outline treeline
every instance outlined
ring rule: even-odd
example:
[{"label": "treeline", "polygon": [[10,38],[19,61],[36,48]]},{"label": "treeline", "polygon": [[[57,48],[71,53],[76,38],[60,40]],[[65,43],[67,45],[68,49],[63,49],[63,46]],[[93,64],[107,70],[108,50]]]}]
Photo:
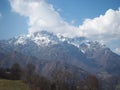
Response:
[{"label": "treeline", "polygon": [[0,78],[15,80],[23,80],[31,89],[32,90],[100,90],[100,86],[101,88],[99,81],[96,77],[97,76],[91,75],[89,75],[84,78],[85,79],[80,80],[76,78],[76,74],[74,73],[73,73],[66,71],[61,71],[56,69],[53,71],[52,72],[51,78],[44,77],[43,75],[37,73],[36,71],[36,67],[32,64],[27,64],[24,68],[22,67],[17,63],[14,64],[10,67],[12,68],[7,69],[0,67]]},{"label": "treeline", "polygon": [[22,75],[22,69],[18,63],[14,63],[16,64],[13,64],[11,68],[4,68],[0,66],[0,78],[5,79],[16,80],[20,80]]}]

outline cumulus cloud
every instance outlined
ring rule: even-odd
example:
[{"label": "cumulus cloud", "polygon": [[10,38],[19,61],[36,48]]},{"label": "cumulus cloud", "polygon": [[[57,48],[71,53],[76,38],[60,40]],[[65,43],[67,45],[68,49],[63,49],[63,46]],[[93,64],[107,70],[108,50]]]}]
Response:
[{"label": "cumulus cloud", "polygon": [[120,48],[116,48],[115,51],[117,53],[120,55]]},{"label": "cumulus cloud", "polygon": [[24,16],[28,18],[29,33],[33,33],[39,31],[46,30],[55,33],[60,33],[67,36],[73,36],[71,37],[78,36],[84,36],[89,38],[92,40],[96,40],[100,41],[104,43],[107,43],[108,41],[112,42],[114,40],[120,40],[120,7],[118,10],[114,10],[110,9],[106,11],[104,15],[101,15],[92,19],[85,19],[83,22],[83,24],[78,26],[78,27],[73,25],[74,21],[74,20],[71,22],[66,22],[54,8],[53,5],[48,3],[44,0],[9,0],[13,11],[20,14],[20,15]]},{"label": "cumulus cloud", "polygon": [[106,11],[105,15],[101,15],[98,17],[91,19],[85,19],[85,20],[82,25],[79,26],[79,30],[83,30],[82,31],[86,37],[87,36],[89,38],[96,39],[94,40],[109,41],[119,39],[120,41],[120,7],[118,10],[114,10],[110,9]]},{"label": "cumulus cloud", "polygon": [[38,31],[45,30],[56,33],[60,33],[68,36],[78,35],[78,33],[76,32],[78,32],[76,27],[63,20],[63,19],[58,12],[54,9],[53,5],[52,5],[48,3],[44,1],[46,0],[9,0],[13,11],[18,13],[23,16],[27,17],[29,19],[28,23],[29,27],[29,33],[33,33]]}]

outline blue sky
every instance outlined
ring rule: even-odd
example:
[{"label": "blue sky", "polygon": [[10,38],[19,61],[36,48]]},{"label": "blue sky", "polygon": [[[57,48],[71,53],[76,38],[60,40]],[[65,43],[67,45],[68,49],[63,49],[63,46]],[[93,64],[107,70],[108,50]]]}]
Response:
[{"label": "blue sky", "polygon": [[12,37],[17,36],[21,34],[33,33],[37,31],[46,30],[56,33],[60,33],[67,36],[85,36],[93,40],[97,40],[106,44],[117,52],[120,53],[120,4],[120,0],[0,0],[0,39],[8,39]]},{"label": "blue sky", "polygon": [[0,18],[0,39],[7,39],[18,35],[21,34],[27,33],[27,23],[26,25],[27,19],[24,17],[23,17],[16,13],[12,12],[9,1],[7,0],[0,0],[0,12],[2,16]]},{"label": "blue sky", "polygon": [[66,20],[70,21],[75,20],[76,20],[76,25],[77,25],[81,24],[84,19],[87,18],[93,18],[105,13],[107,10],[111,8],[112,9],[116,9],[114,10],[118,9],[118,8],[120,5],[120,0],[46,0],[49,2],[53,4],[56,9],[61,9],[60,13],[65,19]]}]

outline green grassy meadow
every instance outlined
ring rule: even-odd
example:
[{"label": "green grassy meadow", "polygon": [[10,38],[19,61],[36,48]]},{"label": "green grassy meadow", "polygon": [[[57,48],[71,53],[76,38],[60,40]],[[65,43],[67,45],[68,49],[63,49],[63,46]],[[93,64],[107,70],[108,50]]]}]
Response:
[{"label": "green grassy meadow", "polygon": [[25,83],[24,83],[20,80],[10,80],[0,79],[0,90],[30,90]]}]

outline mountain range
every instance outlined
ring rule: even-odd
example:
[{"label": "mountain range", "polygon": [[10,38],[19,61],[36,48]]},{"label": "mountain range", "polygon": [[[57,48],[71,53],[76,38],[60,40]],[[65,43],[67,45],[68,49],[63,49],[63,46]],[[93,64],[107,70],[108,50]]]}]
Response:
[{"label": "mountain range", "polygon": [[44,74],[45,76],[49,74],[50,72],[59,67],[60,69],[78,73],[80,77],[81,76],[84,76],[88,74],[89,73],[97,75],[100,78],[104,78],[102,79],[108,78],[114,76],[118,76],[119,78],[120,72],[120,56],[113,52],[112,51],[112,50],[105,45],[97,41],[91,41],[84,37],[75,37],[71,38],[63,36],[60,34],[55,34],[45,31],[40,31],[42,32],[37,32],[33,34],[21,35],[17,37],[12,38],[7,40],[0,40],[0,65],[4,67],[10,67],[13,63],[17,62],[24,67],[26,64],[31,63],[35,65],[37,69],[35,70],[38,72],[40,72]]}]

